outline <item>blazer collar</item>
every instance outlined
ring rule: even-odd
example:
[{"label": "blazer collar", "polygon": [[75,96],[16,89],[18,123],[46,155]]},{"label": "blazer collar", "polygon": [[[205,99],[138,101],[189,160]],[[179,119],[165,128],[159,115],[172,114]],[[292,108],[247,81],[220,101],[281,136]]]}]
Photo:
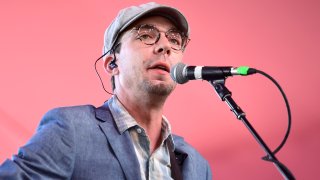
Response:
[{"label": "blazer collar", "polygon": [[108,106],[107,101],[104,105],[96,109],[96,118],[100,120],[99,126],[105,135],[110,145],[122,168],[127,180],[141,180],[140,167],[138,160],[135,153],[134,147],[131,140],[129,132],[127,131],[122,134],[119,132]]},{"label": "blazer collar", "polygon": [[95,114],[97,119],[103,122],[109,121],[112,120],[113,122],[113,118],[110,111],[107,100],[102,106],[95,109]]}]

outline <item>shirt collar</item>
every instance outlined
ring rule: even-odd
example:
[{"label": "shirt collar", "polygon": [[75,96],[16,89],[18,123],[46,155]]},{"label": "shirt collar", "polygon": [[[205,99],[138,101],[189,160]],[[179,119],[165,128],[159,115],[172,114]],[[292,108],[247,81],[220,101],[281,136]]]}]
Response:
[{"label": "shirt collar", "polygon": [[[118,129],[121,134],[132,127],[137,126],[139,126],[140,127],[138,123],[136,121],[128,112],[118,99],[116,95],[114,95],[108,100],[108,104],[111,112],[114,118],[116,125]],[[167,118],[163,115],[162,116],[162,139],[165,140],[168,138],[169,142],[170,140],[173,145],[173,139],[171,135],[171,126]]]},{"label": "shirt collar", "polygon": [[116,96],[114,95],[108,100],[108,104],[111,112],[113,116],[118,129],[121,134],[128,129],[134,126],[138,125],[134,118],[132,117],[120,102]]}]

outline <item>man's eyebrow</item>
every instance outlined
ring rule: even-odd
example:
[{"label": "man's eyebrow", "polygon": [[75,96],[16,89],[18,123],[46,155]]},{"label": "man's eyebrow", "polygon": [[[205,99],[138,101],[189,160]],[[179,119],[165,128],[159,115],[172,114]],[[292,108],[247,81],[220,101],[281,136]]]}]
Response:
[{"label": "man's eyebrow", "polygon": [[143,25],[154,26],[152,27],[157,27],[157,26],[151,23],[140,23],[134,26],[135,27],[139,27]]},{"label": "man's eyebrow", "polygon": [[170,27],[169,30],[174,30],[181,31],[181,30],[175,27]]}]

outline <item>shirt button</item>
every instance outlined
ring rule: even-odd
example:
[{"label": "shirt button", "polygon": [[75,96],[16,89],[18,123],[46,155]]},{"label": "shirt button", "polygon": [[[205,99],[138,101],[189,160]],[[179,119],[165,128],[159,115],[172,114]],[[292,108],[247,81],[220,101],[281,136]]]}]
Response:
[{"label": "shirt button", "polygon": [[140,134],[142,132],[141,128],[137,128],[137,132]]}]

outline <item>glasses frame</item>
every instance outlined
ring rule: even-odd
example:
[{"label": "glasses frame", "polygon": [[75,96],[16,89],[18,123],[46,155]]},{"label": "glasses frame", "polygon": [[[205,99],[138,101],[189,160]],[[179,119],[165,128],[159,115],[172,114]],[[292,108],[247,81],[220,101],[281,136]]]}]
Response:
[{"label": "glasses frame", "polygon": [[[181,47],[178,49],[171,46],[171,49],[178,51],[184,51],[190,40],[190,38],[183,32],[179,31],[179,30],[174,28],[169,30],[165,32],[166,31],[160,31],[155,25],[149,24],[142,24],[135,27],[133,27],[131,31],[135,30],[138,33],[137,38],[138,39],[142,42],[147,45],[152,45],[156,44],[159,40],[161,36],[161,32],[163,32],[165,33],[165,37],[168,39],[168,33],[173,32],[171,31],[176,31],[180,34],[182,42],[181,43]],[[151,30],[152,29],[156,30],[157,34],[157,36],[155,40],[156,41],[152,43],[148,43],[145,41],[140,37],[139,38],[141,27],[146,27],[144,26],[149,26]]]}]

